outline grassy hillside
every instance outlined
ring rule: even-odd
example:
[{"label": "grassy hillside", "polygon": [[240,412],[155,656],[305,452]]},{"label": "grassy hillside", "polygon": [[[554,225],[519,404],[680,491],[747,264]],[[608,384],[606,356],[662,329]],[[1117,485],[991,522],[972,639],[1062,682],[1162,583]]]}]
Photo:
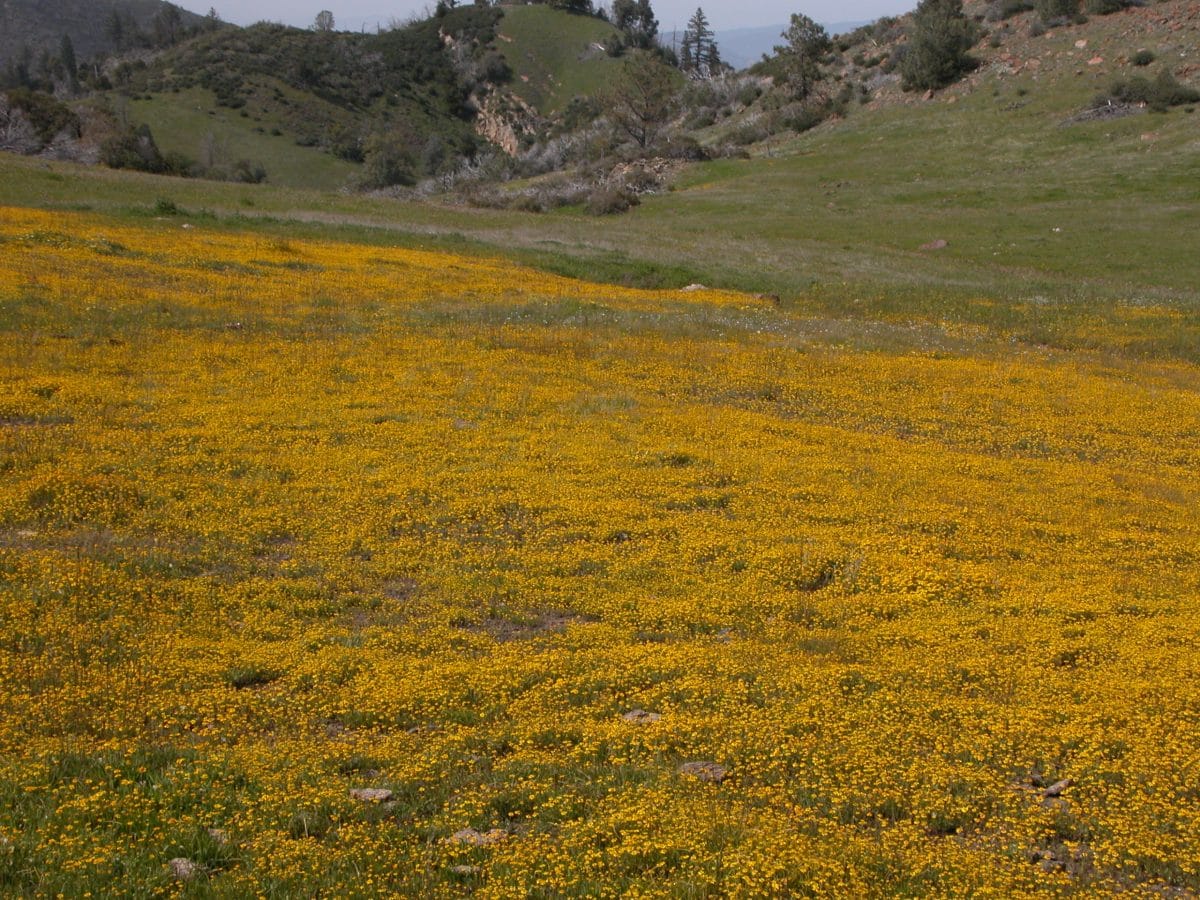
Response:
[{"label": "grassy hillside", "polygon": [[[179,149],[206,169],[213,168],[198,153],[198,144],[214,125],[231,148],[227,156],[248,158],[264,166],[278,181],[297,186],[338,187],[359,168],[371,186],[382,187],[437,173],[473,149],[477,142],[471,119],[470,94],[486,80],[486,62],[499,10],[464,6],[439,19],[431,19],[379,34],[321,33],[269,24],[205,33],[162,54],[147,65],[125,65],[115,75],[119,94],[133,96],[136,116],[149,124],[162,147]],[[315,148],[332,158],[307,166],[317,156],[286,147],[288,141],[300,148]],[[443,41],[443,33],[459,41],[466,53],[452,53]]]},{"label": "grassy hillside", "polygon": [[[332,191],[349,184],[358,176],[359,166],[313,147],[299,146],[294,137],[282,133],[285,121],[268,106],[248,105],[244,114],[217,103],[214,95],[204,88],[191,88],[175,93],[164,93],[128,103],[128,114],[133,122],[150,124],[162,152],[175,152],[218,168],[231,169],[241,160],[264,167],[269,181],[297,187]],[[320,102],[314,98],[304,98],[302,102],[310,105]]]},{"label": "grassy hillside", "polygon": [[576,96],[592,96],[601,90],[620,62],[608,56],[600,46],[618,32],[606,22],[592,17],[568,14],[543,5],[504,7],[505,13],[500,25],[497,46],[514,72],[511,88],[525,101],[544,114],[559,112]]},{"label": "grassy hillside", "polygon": [[[628,216],[600,221],[571,209],[547,216],[257,190],[255,208],[292,222],[330,219],[394,234],[463,236],[563,271],[623,280],[660,277],[678,286],[692,280],[779,294],[787,304],[832,315],[911,321],[971,323],[1025,340],[1080,345],[1116,343],[1133,351],[1200,357],[1195,320],[1200,264],[1190,239],[1200,225],[1195,192],[1200,163],[1195,146],[1195,114],[1183,109],[1064,126],[1108,76],[1088,83],[983,72],[974,87],[927,102],[858,110],[848,119],[782,143],[769,144],[754,160],[709,162],[690,169],[673,192],[647,199]],[[77,203],[82,194],[95,209],[148,208],[164,193],[188,207],[230,212],[241,209],[242,190],[41,168],[8,159],[0,195],[6,203]],[[1067,33],[1042,42],[1047,48],[1072,47],[1077,36]],[[949,242],[944,250],[921,251],[923,245],[940,239]],[[1104,338],[1093,333],[1098,319],[1113,325]]]},{"label": "grassy hillside", "polygon": [[[1096,93],[1115,79],[1171,66],[1182,79],[1196,78],[1174,62],[1195,26],[1183,1],[1130,11],[1011,43],[1018,53],[982,47],[986,65],[966,82],[928,102],[910,95],[886,98],[803,136],[772,140],[753,159],[709,162],[690,168],[671,193],[650,197],[626,217],[597,220],[571,208],[548,216],[276,191],[212,186],[58,170],[6,159],[0,201],[22,203],[78,203],[82,194],[95,209],[149,208],[164,194],[188,208],[228,213],[244,210],[244,198],[283,222],[263,225],[287,230],[315,220],[378,230],[373,239],[466,238],[571,274],[680,285],[695,281],[779,294],[785,303],[831,315],[908,321],[969,323],[1024,340],[1079,345],[1116,343],[1132,352],[1200,356],[1193,313],[1199,303],[1200,263],[1191,245],[1197,227],[1195,113],[1184,107],[1163,114],[1141,111],[1119,119],[1068,124]],[[1149,67],[1133,66],[1132,53],[1147,44],[1160,55]],[[1093,334],[1098,319],[1114,326],[1103,339]],[[949,244],[939,251],[920,248],[940,239]],[[1103,65],[1087,65],[1098,45]],[[1028,30],[1029,19],[1018,19],[1011,27]],[[510,15],[540,12],[531,7],[511,10]]]}]

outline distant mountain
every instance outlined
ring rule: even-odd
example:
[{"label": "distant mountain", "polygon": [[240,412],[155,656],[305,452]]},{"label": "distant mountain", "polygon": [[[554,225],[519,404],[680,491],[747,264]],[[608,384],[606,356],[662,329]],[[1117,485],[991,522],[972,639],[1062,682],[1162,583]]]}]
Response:
[{"label": "distant mountain", "polygon": [[[162,0],[0,0],[0,66],[18,58],[26,47],[34,59],[44,50],[57,55],[64,33],[71,38],[77,60],[81,62],[97,55],[131,47],[139,40],[139,33],[149,40],[154,39],[155,19],[173,7],[178,13],[177,23],[184,29],[199,25],[205,18]],[[120,43],[110,25],[115,10],[122,21]]]},{"label": "distant mountain", "polygon": [[[716,32],[715,38],[723,59],[728,63],[738,69],[743,69],[759,61],[764,54],[771,54],[775,46],[782,43],[782,34],[787,28],[786,24],[734,29]],[[851,22],[822,23],[831,35],[847,32],[867,23],[865,21]],[[677,43],[683,32],[675,34],[668,32],[663,39],[668,42],[673,40]]]}]

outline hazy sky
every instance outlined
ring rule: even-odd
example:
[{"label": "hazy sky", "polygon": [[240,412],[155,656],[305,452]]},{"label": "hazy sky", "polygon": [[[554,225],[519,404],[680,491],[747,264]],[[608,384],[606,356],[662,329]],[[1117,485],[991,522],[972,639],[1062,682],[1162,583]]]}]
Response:
[{"label": "hazy sky", "polygon": [[[792,13],[801,12],[823,23],[869,20],[915,8],[916,0],[805,0],[800,3],[780,0],[651,0],[664,32],[676,26],[681,29],[699,4],[712,24],[719,29],[784,24]],[[323,0],[312,0],[311,7],[287,0],[175,0],[185,7],[204,14],[212,4],[224,20],[244,25],[262,20],[277,21],[299,26],[309,26],[320,9],[330,9],[334,14],[337,28],[357,30],[395,19],[403,20],[434,5],[430,0]]]}]

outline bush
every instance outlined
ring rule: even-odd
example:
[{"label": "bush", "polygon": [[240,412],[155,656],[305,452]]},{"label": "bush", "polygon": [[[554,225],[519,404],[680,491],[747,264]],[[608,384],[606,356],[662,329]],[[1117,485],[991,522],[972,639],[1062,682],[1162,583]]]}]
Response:
[{"label": "bush", "polygon": [[1086,0],[1085,6],[1088,12],[1097,15],[1105,15],[1115,13],[1130,7],[1133,3],[1129,0]]},{"label": "bush", "polygon": [[912,36],[900,65],[902,76],[902,87],[906,90],[936,89],[952,82],[978,64],[966,52],[978,41],[979,33],[976,25],[965,16],[961,0],[922,0],[914,15]]},{"label": "bush", "polygon": [[690,112],[685,122],[685,127],[689,130],[699,130],[713,125],[716,121],[716,115],[714,110],[710,107],[700,107]]},{"label": "bush", "polygon": [[986,15],[987,20],[992,22],[1003,21],[1022,13],[1034,10],[1036,5],[1028,0],[998,0],[989,5]]},{"label": "bush", "polygon": [[785,111],[779,119],[779,125],[786,129],[799,133],[803,133],[816,127],[826,119],[831,111],[829,107],[806,105],[801,107]]},{"label": "bush", "polygon": [[43,144],[48,144],[61,132],[66,131],[74,137],[80,137],[80,121],[77,115],[51,95],[22,88],[18,88],[6,93],[10,108],[21,110],[34,128]]},{"label": "bush", "polygon": [[1135,76],[1127,80],[1117,80],[1111,85],[1107,96],[1100,98],[1103,102],[1110,100],[1130,104],[1144,104],[1156,111],[1164,111],[1168,108],[1200,101],[1200,92],[1179,83],[1169,71],[1163,69],[1153,81],[1140,76]]},{"label": "bush", "polygon": [[267,173],[262,164],[243,159],[237,162],[233,171],[233,180],[243,183],[254,184],[264,183],[267,179]]},{"label": "bush", "polygon": [[591,215],[607,215],[623,213],[640,203],[637,196],[623,187],[602,186],[594,190],[588,197],[586,208]]},{"label": "bush", "polygon": [[740,125],[729,133],[727,137],[728,142],[735,147],[739,147],[757,143],[765,140],[771,135],[768,128],[763,122],[748,122]]},{"label": "bush", "polygon": [[100,156],[102,164],[115,169],[128,169],[161,174],[167,171],[166,162],[159,150],[148,126],[143,125],[136,129],[129,128],[105,141],[101,147]]},{"label": "bush", "polygon": [[1068,21],[1079,12],[1079,0],[1035,0],[1035,7],[1042,22],[1048,25]]},{"label": "bush", "polygon": [[1143,67],[1152,63],[1156,58],[1155,54],[1148,50],[1143,49],[1137,51],[1131,59],[1133,66]]},{"label": "bush", "polygon": [[649,155],[670,159],[694,162],[704,161],[709,158],[705,149],[697,140],[689,135],[675,134],[658,141],[650,148]]}]

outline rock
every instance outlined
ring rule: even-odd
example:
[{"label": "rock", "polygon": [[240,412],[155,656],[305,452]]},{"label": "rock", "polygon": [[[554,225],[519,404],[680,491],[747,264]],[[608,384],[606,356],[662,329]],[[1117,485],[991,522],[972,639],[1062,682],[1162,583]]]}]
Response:
[{"label": "rock", "polygon": [[692,283],[681,289],[682,292],[695,292],[709,290],[705,285],[697,283]]},{"label": "rock", "polygon": [[781,304],[781,299],[778,294],[770,293],[755,293],[754,298],[760,300],[766,300],[771,302],[776,305]]},{"label": "rock", "polygon": [[187,882],[193,880],[197,877],[202,874],[203,870],[201,866],[190,859],[179,857],[170,860],[166,865],[171,877],[180,882]]},{"label": "rock", "polygon": [[925,251],[937,251],[947,248],[949,245],[948,241],[944,239],[938,239],[920,246],[920,250]]},{"label": "rock", "polygon": [[450,873],[459,877],[473,877],[479,874],[480,870],[478,866],[468,865],[456,865],[449,868]]},{"label": "rock", "polygon": [[696,778],[704,782],[718,784],[722,783],[727,776],[727,768],[711,761],[691,761],[683,764],[679,770],[680,774]]},{"label": "rock", "polygon": [[393,800],[394,795],[391,790],[380,788],[356,788],[349,791],[350,798],[357,801],[367,803],[386,803]]},{"label": "rock", "polygon": [[472,828],[465,828],[456,832],[449,838],[449,842],[468,846],[481,847],[493,846],[503,841],[507,836],[507,832],[498,828],[482,833]]},{"label": "rock", "polygon": [[622,720],[628,723],[638,725],[646,725],[655,723],[661,719],[661,714],[650,712],[640,709],[635,709],[622,715]]},{"label": "rock", "polygon": [[1073,785],[1072,779],[1063,779],[1045,788],[1044,793],[1044,797],[1049,798],[1056,798],[1061,796],[1064,791]]},{"label": "rock", "polygon": [[1096,56],[1088,60],[1088,66],[1096,66],[1100,65],[1104,63],[1104,58],[1100,56]]},{"label": "rock", "polygon": [[223,847],[229,844],[229,836],[226,830],[219,828],[212,827],[207,829],[207,833],[212,840],[219,846]]},{"label": "rock", "polygon": [[934,95],[934,91],[929,88],[923,96],[923,100],[928,101],[933,99]]},{"label": "rock", "polygon": [[1074,45],[1076,49],[1085,49],[1088,45],[1089,41],[1085,39],[1081,39],[1076,41]]}]

